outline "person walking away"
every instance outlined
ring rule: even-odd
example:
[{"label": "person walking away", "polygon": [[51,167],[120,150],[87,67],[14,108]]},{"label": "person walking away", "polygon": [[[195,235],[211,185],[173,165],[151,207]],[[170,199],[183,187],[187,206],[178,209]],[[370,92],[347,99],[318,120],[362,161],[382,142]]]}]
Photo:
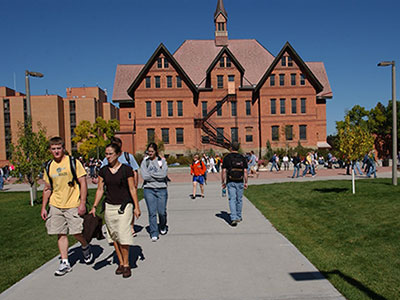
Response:
[{"label": "person walking away", "polygon": [[191,199],[195,199],[196,198],[197,184],[201,185],[200,186],[201,193],[201,197],[204,198],[204,184],[205,178],[204,180],[204,175],[206,171],[206,167],[203,162],[203,161],[199,159],[199,155],[195,153],[193,162],[191,165],[191,171],[193,186],[193,191],[191,195],[190,194]]},{"label": "person walking away", "polygon": [[138,219],[141,214],[137,196],[137,190],[134,181],[134,173],[131,167],[121,163],[118,159],[121,154],[121,148],[118,144],[112,143],[106,146],[105,156],[108,161],[107,165],[101,168],[99,172],[99,178],[97,190],[93,207],[89,213],[95,215],[97,207],[101,200],[104,193],[104,187],[106,187],[105,208],[104,216],[107,230],[107,237],[109,242],[114,244],[115,251],[117,255],[119,263],[118,267],[114,273],[118,275],[123,275],[123,279],[131,276],[131,268],[129,264],[129,248],[133,243],[133,234],[131,230],[131,226],[133,215]]},{"label": "person walking away", "polygon": [[376,178],[376,161],[375,154],[374,150],[371,150],[369,157],[369,163],[370,167],[368,173],[367,172],[367,177],[371,177],[371,174],[374,174],[374,178]]},{"label": "person walking away", "polygon": [[[86,173],[80,161],[69,156],[65,155],[64,141],[59,137],[54,137],[49,140],[50,149],[53,159],[46,164],[46,169],[44,173],[45,186],[43,191],[41,215],[42,219],[46,221],[48,235],[58,235],[58,246],[61,257],[61,261],[59,267],[53,275],[60,276],[64,275],[72,270],[68,258],[68,239],[67,234],[72,235],[80,242],[85,263],[91,263],[93,256],[91,252],[90,246],[82,235],[83,227],[83,218],[81,217],[86,211],[86,202],[87,192]],[[49,202],[49,213],[45,210]]]},{"label": "person walking away", "polygon": [[212,173],[216,173],[215,162],[215,160],[213,156],[212,155],[209,159],[209,172]]},{"label": "person walking away", "polygon": [[221,163],[222,161],[220,156],[218,155],[216,155],[216,162],[215,166],[218,173],[220,172]]},{"label": "person walking away", "polygon": [[[147,148],[148,157],[142,161],[140,169],[142,177],[144,181],[143,186],[144,192],[144,196],[148,210],[150,233],[151,240],[154,242],[158,240],[159,234],[164,235],[166,234],[168,229],[167,224],[167,197],[168,199],[167,182],[168,168],[165,159],[161,158],[158,153],[158,149],[156,143],[150,143]],[[159,226],[157,226],[157,213],[159,220]]]},{"label": "person walking away", "polygon": [[[300,173],[301,161],[300,156],[296,152],[294,156],[293,159],[294,171],[292,177],[293,178],[298,178]],[[297,173],[297,177],[296,175]]]},{"label": "person walking away", "polygon": [[[271,167],[270,171],[271,173],[274,167],[275,167],[277,172],[278,170],[279,172],[279,169],[277,165],[277,156],[275,153],[271,159],[272,166]],[[278,159],[279,161],[279,158]]]},{"label": "person walking away", "polygon": [[222,189],[227,188],[228,192],[230,212],[231,226],[237,226],[238,223],[242,221],[242,201],[243,193],[244,189],[247,189],[248,179],[246,170],[248,166],[247,165],[247,161],[245,157],[238,153],[239,147],[239,143],[235,141],[232,144],[232,151],[224,158],[222,166],[221,179]]},{"label": "person walking away", "polygon": [[258,177],[257,170],[257,158],[253,151],[251,151],[250,154],[249,163],[248,161],[249,176],[254,177],[252,176],[257,175]]},{"label": "person walking away", "polygon": [[310,171],[313,178],[315,175],[314,171],[312,167],[312,156],[311,152],[309,152],[306,157],[304,162],[305,164],[305,169],[302,175],[303,178],[307,173],[309,171]]},{"label": "person walking away", "polygon": [[354,171],[355,175],[357,175],[357,171],[356,173],[357,170],[359,175],[363,175],[363,173],[360,168],[360,164],[358,160],[354,160],[353,162],[352,160],[352,167]]}]

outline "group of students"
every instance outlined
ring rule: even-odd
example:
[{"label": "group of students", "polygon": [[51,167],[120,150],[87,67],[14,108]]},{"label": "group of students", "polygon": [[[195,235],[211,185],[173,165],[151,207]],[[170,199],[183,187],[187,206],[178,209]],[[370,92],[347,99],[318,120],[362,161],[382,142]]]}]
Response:
[{"label": "group of students", "polygon": [[[92,263],[93,257],[89,243],[82,235],[83,227],[83,216],[86,212],[86,203],[87,191],[86,172],[80,161],[66,155],[63,140],[59,137],[52,137],[50,141],[50,149],[53,159],[47,163],[44,175],[45,183],[41,213],[42,219],[46,221],[47,234],[58,236],[58,246],[61,257],[60,265],[55,272],[56,277],[64,275],[72,270],[68,258],[68,241],[67,234],[72,235],[80,242],[85,263]],[[140,217],[141,213],[137,196],[138,176],[137,172],[139,168],[133,155],[121,151],[122,141],[115,137],[107,147],[105,153],[106,157],[99,172],[95,200],[89,214],[95,215],[104,194],[104,217],[106,225],[108,242],[113,243],[119,263],[115,273],[125,278],[131,277],[131,269],[129,265],[129,246],[133,245],[134,229],[134,219]],[[152,143],[147,146],[146,156],[141,163],[140,169],[143,180],[144,197],[148,208],[150,235],[151,241],[157,241],[160,234],[167,234],[167,216],[166,207],[168,195],[167,188],[168,168],[165,160],[158,155],[157,145]],[[159,226],[157,222],[157,214],[159,218]],[[46,209],[49,203],[49,211]]]}]

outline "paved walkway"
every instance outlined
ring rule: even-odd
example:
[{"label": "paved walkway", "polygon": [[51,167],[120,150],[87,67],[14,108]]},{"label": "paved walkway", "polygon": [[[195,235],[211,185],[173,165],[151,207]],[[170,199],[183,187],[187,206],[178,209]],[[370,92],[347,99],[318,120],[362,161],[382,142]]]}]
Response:
[{"label": "paved walkway", "polygon": [[[191,200],[188,196],[191,192],[191,185],[184,182],[173,181],[169,188],[168,217],[169,233],[156,242],[151,242],[145,227],[148,223],[145,202],[141,201],[142,216],[137,222],[138,235],[135,246],[131,247],[131,262],[133,276],[127,279],[114,275],[115,268],[113,250],[104,240],[91,242],[96,259],[90,267],[83,263],[79,246],[73,246],[70,250],[70,260],[73,265],[73,272],[62,277],[52,275],[58,266],[58,257],[53,259],[1,294],[0,299],[69,299],[78,297],[84,299],[121,299],[134,298],[138,299],[169,300],[228,299],[232,300],[291,299],[345,299],[294,246],[274,228],[248,200],[244,198],[243,222],[236,227],[228,226],[229,211],[227,198],[222,198],[217,174],[212,174],[206,189],[206,198]],[[250,180],[255,184],[273,182],[262,178]],[[285,176],[276,177],[278,181],[292,180]],[[390,173],[381,173],[381,177],[390,177]],[[334,179],[341,179],[344,175],[333,175]],[[316,180],[316,178],[299,178],[299,180]],[[182,172],[178,170],[170,172],[173,174]]]}]

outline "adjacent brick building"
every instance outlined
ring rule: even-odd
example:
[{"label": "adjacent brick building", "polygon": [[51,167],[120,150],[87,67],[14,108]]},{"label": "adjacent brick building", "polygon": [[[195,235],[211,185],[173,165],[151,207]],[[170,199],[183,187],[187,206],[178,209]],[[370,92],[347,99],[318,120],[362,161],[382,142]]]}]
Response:
[{"label": "adjacent brick building", "polygon": [[323,62],[305,62],[289,43],[285,44],[280,52],[275,57],[255,39],[232,40],[228,38],[227,24],[228,16],[222,0],[218,0],[217,8],[214,15],[215,29],[215,40],[187,40],[172,54],[162,43],[144,65],[117,65],[112,101],[120,104],[121,137],[124,142],[124,148],[130,151],[143,151],[150,140],[164,140],[166,154],[183,154],[187,151],[204,150],[216,146],[228,149],[233,140],[240,141],[242,149],[263,152],[268,140],[272,147],[296,146],[299,142],[304,146],[317,148],[327,147],[326,138],[326,100],[333,97]]},{"label": "adjacent brick building", "polygon": [[[102,116],[105,120],[118,119],[119,115],[118,108],[108,102],[106,93],[101,89],[97,87],[82,87],[80,88],[67,88],[67,97],[63,98],[57,95],[35,95],[31,96],[31,109],[33,125],[33,129],[37,131],[37,124],[39,121],[46,130],[48,136],[61,136],[66,142],[66,149],[70,152],[76,148],[71,141],[71,134],[80,121],[87,120],[93,123],[98,116]],[[0,87],[0,166],[6,163],[10,156],[10,145],[17,142],[18,122],[24,122],[27,117],[27,110],[26,95],[6,87]]]}]

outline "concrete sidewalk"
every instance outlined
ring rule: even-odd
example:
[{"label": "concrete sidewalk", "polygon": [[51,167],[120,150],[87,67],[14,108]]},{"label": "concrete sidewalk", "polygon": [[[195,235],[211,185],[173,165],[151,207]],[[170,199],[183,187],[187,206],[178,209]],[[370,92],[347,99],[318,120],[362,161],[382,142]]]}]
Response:
[{"label": "concrete sidewalk", "polygon": [[219,182],[210,182],[206,187],[206,198],[191,200],[188,196],[191,192],[191,186],[186,183],[172,183],[169,188],[168,217],[169,233],[152,243],[145,228],[148,224],[148,220],[145,202],[141,200],[142,217],[136,222],[139,230],[135,246],[131,247],[131,254],[132,277],[127,279],[113,274],[117,266],[113,262],[113,247],[109,246],[104,240],[91,242],[97,260],[90,266],[83,264],[80,248],[75,246],[70,249],[70,259],[73,264],[73,272],[59,278],[52,275],[58,266],[58,258],[53,259],[0,295],[0,299],[69,299],[77,297],[83,299],[123,299],[134,298],[143,300],[220,299],[240,300],[267,299],[345,299],[289,241],[275,230],[272,226],[248,200],[244,198],[243,221],[236,227],[228,226],[229,210],[227,198],[222,198]]}]

